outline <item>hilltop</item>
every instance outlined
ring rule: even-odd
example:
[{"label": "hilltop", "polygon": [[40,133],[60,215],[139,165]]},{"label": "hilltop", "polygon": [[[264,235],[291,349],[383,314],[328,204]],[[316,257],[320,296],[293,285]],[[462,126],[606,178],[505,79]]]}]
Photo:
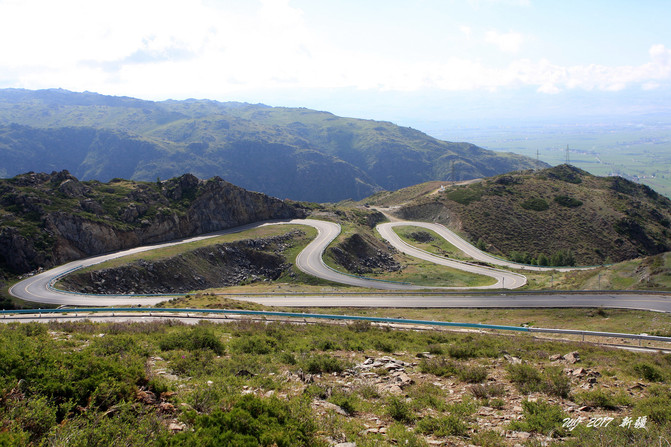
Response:
[{"label": "hilltop", "polygon": [[430,180],[469,179],[505,173],[510,171],[548,166],[530,158],[507,153],[497,153],[466,143],[455,143],[438,140],[419,131],[385,122],[339,117],[330,113],[300,108],[270,107],[266,105],[198,100],[152,102],[131,98],[55,90],[37,91],[6,89],[0,91],[0,176],[8,177],[29,171],[68,170],[79,179],[107,181],[116,177],[146,181],[177,176],[189,171],[200,178],[219,176],[242,187],[279,197],[320,202],[334,202],[349,198],[357,200],[381,190],[394,190]]},{"label": "hilltop", "polygon": [[393,211],[400,217],[440,222],[465,235],[487,251],[521,262],[548,265],[593,265],[616,262],[643,256],[659,254],[671,249],[671,200],[649,188],[618,177],[598,177],[569,165],[562,165],[538,171],[525,171],[496,176],[462,185],[448,185],[440,192],[438,183],[429,183],[393,193],[378,194],[365,200],[368,204],[398,207]]}]

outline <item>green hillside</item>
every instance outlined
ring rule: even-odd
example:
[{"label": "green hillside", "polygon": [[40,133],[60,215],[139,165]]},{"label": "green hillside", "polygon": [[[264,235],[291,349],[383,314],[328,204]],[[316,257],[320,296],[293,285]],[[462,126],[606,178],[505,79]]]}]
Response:
[{"label": "green hillside", "polygon": [[403,218],[439,221],[466,235],[474,242],[492,252],[519,262],[547,265],[593,265],[615,262],[668,251],[671,247],[671,201],[648,187],[634,183],[619,177],[597,177],[568,164],[539,171],[526,171],[497,176],[468,184],[448,187],[442,192],[427,193],[421,188],[415,188],[418,193],[413,200],[409,198],[410,194],[378,195],[366,200],[383,205],[398,205],[398,198],[404,198],[406,202],[396,213]]},{"label": "green hillside", "polygon": [[517,155],[492,152],[467,143],[452,143],[438,140],[416,130],[397,126],[391,123],[338,117],[330,113],[306,109],[276,108],[263,105],[196,100],[155,102],[59,90],[32,91],[8,89],[0,91],[0,157],[4,162],[0,168],[0,176],[8,177],[28,171],[46,171],[67,169],[79,178],[105,181],[117,177],[148,181],[176,176],[188,171],[201,178],[219,176],[242,187],[279,197],[322,202],[362,198],[381,190],[393,190],[430,180],[469,179],[539,166],[535,160]]}]

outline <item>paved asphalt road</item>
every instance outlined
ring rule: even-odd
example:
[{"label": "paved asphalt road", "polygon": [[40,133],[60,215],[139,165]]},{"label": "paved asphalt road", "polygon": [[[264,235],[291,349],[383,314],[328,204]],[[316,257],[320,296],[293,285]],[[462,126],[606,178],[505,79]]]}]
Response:
[{"label": "paved asphalt road", "polygon": [[318,236],[297,256],[297,266],[306,273],[335,282],[361,287],[388,290],[420,290],[421,288],[413,285],[372,280],[347,275],[328,268],[322,260],[322,254],[331,241],[337,237],[340,232],[340,225],[331,222],[307,219],[295,219],[286,221],[260,222],[191,238],[121,251],[115,253],[74,261],[27,278],[13,286],[9,291],[13,296],[29,302],[59,305],[80,306],[153,305],[166,300],[165,296],[123,296],[80,294],[61,292],[50,287],[58,278],[67,272],[124,256],[150,250],[214,237],[243,231],[265,225],[286,224],[308,225],[318,229]]},{"label": "paved asphalt road", "polygon": [[[482,252],[440,225],[421,222],[405,222],[380,223],[376,228],[380,235],[390,243],[394,248],[411,256],[441,265],[494,278],[497,282],[491,286],[473,287],[479,289],[516,289],[526,284],[527,280],[524,275],[507,271],[477,265],[438,256],[408,244],[404,241],[393,231],[393,227],[407,225],[417,226],[433,230],[474,259],[489,262],[488,258],[497,259],[490,256],[477,256],[486,253]],[[450,232],[445,234],[441,229]]]},{"label": "paved asphalt road", "polygon": [[[87,259],[75,261],[28,278],[18,283],[9,290],[11,294],[21,299],[32,302],[59,305],[80,306],[153,305],[170,298],[165,296],[105,296],[68,293],[55,290],[50,287],[58,277],[71,270],[95,264],[123,256],[166,246],[189,242],[242,231],[265,225],[282,223],[308,225],[318,229],[318,236],[297,257],[297,266],[306,273],[336,282],[363,287],[393,291],[411,291],[421,289],[414,285],[369,280],[339,273],[325,266],[322,259],[323,252],[328,245],[340,232],[340,227],[334,223],[310,219],[278,222],[261,222],[192,238],[133,249]],[[478,296],[474,295],[384,295],[296,296],[248,297],[238,296],[234,297],[269,305],[305,307],[309,306],[382,307],[616,307],[671,312],[671,300],[660,296],[628,294],[624,295],[606,294],[547,295],[535,294]],[[500,276],[500,281],[508,288],[519,284],[520,279]],[[424,226],[421,222],[406,222],[402,224]],[[383,227],[381,232],[394,240]],[[494,269],[489,269],[491,276],[491,271],[512,274]],[[447,259],[432,256],[442,262]],[[406,251],[409,247],[406,243],[402,250]]]},{"label": "paved asphalt road", "polygon": [[513,292],[508,294],[468,295],[364,295],[355,295],[297,296],[293,295],[281,296],[233,296],[236,298],[270,306],[303,307],[347,307],[454,308],[545,308],[578,307],[593,308],[597,307],[648,310],[663,312],[671,312],[671,297],[662,295],[597,293],[581,294],[554,294],[532,293],[517,294]]},{"label": "paved asphalt road", "polygon": [[569,271],[579,269],[588,269],[594,267],[543,267],[520,264],[505,260],[491,255],[480,250],[441,224],[433,223],[411,221],[395,221],[388,223],[384,223],[377,226],[377,230],[384,238],[395,237],[400,243],[412,248],[416,251],[420,250],[407,244],[398,237],[390,228],[397,226],[405,226],[410,225],[425,228],[433,231],[445,239],[466,254],[476,260],[492,264],[521,270],[538,271]]}]

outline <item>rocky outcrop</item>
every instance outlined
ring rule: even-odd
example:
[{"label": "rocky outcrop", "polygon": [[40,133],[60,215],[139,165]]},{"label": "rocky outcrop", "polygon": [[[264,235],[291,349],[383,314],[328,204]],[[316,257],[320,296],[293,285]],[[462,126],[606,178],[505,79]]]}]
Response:
[{"label": "rocky outcrop", "polygon": [[391,248],[381,241],[371,236],[363,235],[356,233],[347,238],[342,242],[328,250],[338,264],[344,267],[347,271],[358,274],[371,273],[375,271],[398,271],[401,267],[399,263],[394,259],[391,252]]},{"label": "rocky outcrop", "polygon": [[117,179],[107,184],[96,182],[81,183],[66,171],[49,174],[30,173],[7,180],[0,180],[0,266],[14,273],[24,273],[40,267],[49,267],[83,257],[211,232],[259,221],[305,217],[305,210],[276,198],[245,190],[216,177],[203,181],[188,173],[175,179],[154,183],[127,182]]},{"label": "rocky outcrop", "polygon": [[289,234],[256,240],[246,240],[200,248],[174,257],[155,261],[139,260],[124,266],[81,273],[74,273],[64,278],[62,284],[68,290],[88,293],[105,294],[139,294],[182,293],[216,287],[230,286],[250,281],[277,279],[289,266],[281,253],[290,245],[292,238],[304,234],[298,230]]},{"label": "rocky outcrop", "polygon": [[14,228],[2,228],[0,231],[0,267],[15,272],[26,272],[34,269],[41,265],[47,265],[51,262],[47,254],[37,250],[32,242],[24,237]]}]

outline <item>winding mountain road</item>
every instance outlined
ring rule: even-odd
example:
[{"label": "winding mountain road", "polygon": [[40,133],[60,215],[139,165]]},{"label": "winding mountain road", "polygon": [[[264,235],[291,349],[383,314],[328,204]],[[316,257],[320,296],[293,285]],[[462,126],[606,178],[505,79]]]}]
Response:
[{"label": "winding mountain road", "polygon": [[[312,226],[319,233],[296,258],[296,265],[303,272],[330,281],[360,287],[389,291],[409,291],[458,289],[446,287],[422,287],[404,283],[382,281],[349,275],[333,270],[324,264],[323,255],[326,248],[340,234],[340,225],[331,222],[309,219],[295,219],[286,221],[260,222],[191,238],[126,250],[110,254],[74,261],[27,278],[10,288],[10,294],[25,301],[56,305],[80,306],[153,305],[169,299],[171,295],[152,296],[136,295],[97,295],[66,292],[52,287],[58,279],[71,271],[121,257],[154,249],[211,238],[222,235],[240,232],[266,225],[290,224]],[[521,296],[491,295],[487,296],[421,295],[398,295],[382,296],[370,294],[331,296],[306,296],[238,297],[248,300],[270,305],[299,306],[365,306],[422,307],[586,307],[596,306],[646,309],[667,312],[671,311],[671,301],[661,297],[632,295],[545,295],[540,293]],[[411,225],[431,229],[477,260],[517,268],[521,266],[492,257],[470,245],[441,225],[416,222],[403,221],[382,224],[377,227],[379,234],[400,251],[427,261],[491,277],[497,281],[494,285],[478,287],[482,289],[513,289],[526,284],[526,277],[520,274],[439,257],[405,243],[393,230],[394,225]],[[543,269],[525,265],[529,269]]]}]

